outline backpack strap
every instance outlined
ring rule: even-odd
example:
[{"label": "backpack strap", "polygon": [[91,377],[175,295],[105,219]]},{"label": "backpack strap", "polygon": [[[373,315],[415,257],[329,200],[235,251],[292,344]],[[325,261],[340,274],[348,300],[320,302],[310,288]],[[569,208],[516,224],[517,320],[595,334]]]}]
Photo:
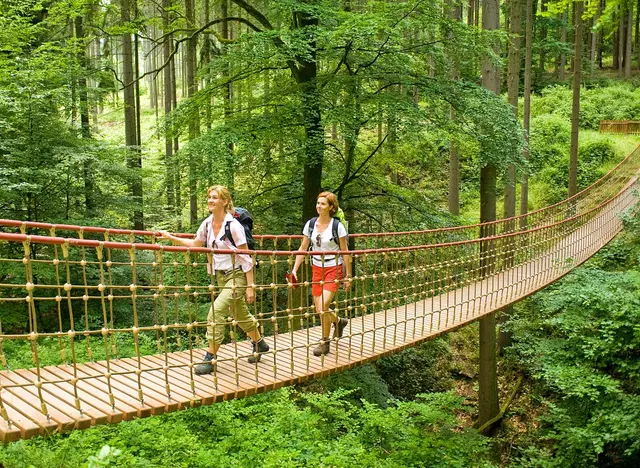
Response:
[{"label": "backpack strap", "polygon": [[212,228],[211,218],[209,216],[205,221],[205,247],[210,248],[211,248],[211,245],[209,245],[209,240],[210,236],[209,234]]},{"label": "backpack strap", "polygon": [[310,240],[316,223],[318,218],[319,217],[313,217],[315,218],[311,218],[308,223],[309,223],[309,232],[308,236]]},{"label": "backpack strap", "polygon": [[333,219],[332,217],[332,239],[339,247],[339,232],[338,234],[339,226],[340,223],[339,219],[334,217]]},{"label": "backpack strap", "polygon": [[230,229],[230,225],[231,221],[227,221],[224,226],[225,233],[224,234],[222,238],[223,239],[228,239],[232,243],[234,247],[237,247],[236,243],[233,237]]}]

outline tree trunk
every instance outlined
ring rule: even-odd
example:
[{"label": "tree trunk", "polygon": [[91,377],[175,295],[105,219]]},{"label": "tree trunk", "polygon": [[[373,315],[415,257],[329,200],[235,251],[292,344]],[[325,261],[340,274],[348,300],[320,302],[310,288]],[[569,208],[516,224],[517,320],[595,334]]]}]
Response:
[{"label": "tree trunk", "polygon": [[625,38],[624,30],[625,20],[625,12],[624,3],[622,1],[618,7],[618,41],[617,48],[618,61],[617,66],[618,74],[618,78],[623,78],[624,57],[625,58],[624,52]]},{"label": "tree trunk", "polygon": [[[232,83],[227,81],[224,90],[223,105],[223,110],[225,122],[230,120],[232,112]],[[231,141],[228,145],[227,162],[227,184],[231,189],[234,185],[234,180],[235,178],[233,162],[234,145]],[[225,21],[221,23],[221,33],[224,38],[232,39],[232,33],[230,30],[228,22]],[[226,18],[228,15],[228,0],[222,0],[220,4],[222,18]],[[228,81],[231,72],[229,66],[226,66],[223,71],[223,76]]]},{"label": "tree trunk", "polygon": [[[591,62],[591,74],[593,77],[593,73],[596,67],[597,54],[598,40],[598,36],[601,30],[597,29],[599,30],[591,31],[590,60]],[[597,9],[595,14],[593,18],[593,25],[596,25],[600,16],[601,11],[601,7],[598,1]]]},{"label": "tree trunk", "polygon": [[[496,349],[496,313],[491,313],[480,320],[480,348],[479,371],[479,415],[478,422],[481,426],[499,413],[498,397]],[[481,168],[480,177],[480,219],[482,223],[496,220],[496,166],[491,163]],[[486,30],[496,30],[500,28],[499,19],[500,12],[499,0],[482,0],[482,28]],[[492,62],[489,57],[484,57],[482,67],[482,85],[493,92],[499,95],[499,70]],[[481,245],[482,270],[484,274],[488,274],[492,268],[491,242],[484,241]],[[491,225],[482,229],[481,235],[485,237],[490,236],[495,228]],[[499,53],[499,44],[495,44],[495,54]]]},{"label": "tree trunk", "polygon": [[[455,141],[451,140],[449,151],[449,165],[448,206],[449,212],[455,216],[459,216],[459,193],[460,171],[460,161],[459,150],[456,145]],[[447,2],[448,14],[451,19],[462,22],[462,5],[450,0]],[[452,58],[453,62],[452,69],[452,80],[459,80],[459,70],[454,58]],[[469,6],[472,16],[467,18],[470,25],[473,18],[473,9],[474,2],[471,0]],[[455,120],[455,110],[451,106],[450,115],[451,121]]]},{"label": "tree trunk", "polygon": [[[174,177],[173,158],[173,150],[172,131],[170,119],[172,108],[173,99],[172,94],[173,90],[171,72],[171,63],[173,60],[170,55],[172,50],[173,37],[170,33],[165,39],[163,45],[164,60],[165,66],[163,70],[164,92],[165,143],[165,176],[167,211],[173,215],[175,207]],[[169,0],[163,0],[163,28],[165,33],[169,32],[171,19],[169,10],[171,5]]]},{"label": "tree trunk", "polygon": [[575,28],[574,45],[575,69],[573,81],[573,99],[571,125],[571,137],[570,162],[568,188],[568,196],[571,197],[577,193],[577,176],[578,154],[579,121],[580,99],[581,74],[582,48],[582,42],[583,22],[582,18],[584,5],[582,1],[575,1]]},{"label": "tree trunk", "polygon": [[[532,55],[534,17],[533,10],[533,0],[526,0],[526,26],[525,41],[526,45],[525,58],[524,92],[523,125],[525,133],[526,145],[524,155],[525,159],[529,159],[529,144],[530,122],[531,99],[532,77]],[[521,215],[528,213],[528,175],[526,171],[522,174],[521,189],[520,212]],[[521,228],[526,228],[526,218],[522,217]]]},{"label": "tree trunk", "polygon": [[[316,80],[317,75],[316,46],[315,39],[309,43],[310,49],[309,57],[299,58],[298,82],[301,86],[301,94],[302,112],[306,139],[304,149],[305,155],[303,183],[303,202],[302,223],[316,214],[315,205],[317,196],[321,191],[322,172],[324,151],[324,130],[321,124],[320,100]],[[318,19],[305,12],[296,12],[295,18],[300,28],[310,27],[315,28],[318,24]]]},{"label": "tree trunk", "polygon": [[[212,42],[209,35],[205,35],[203,39],[202,54],[202,60],[205,66],[208,66],[212,57]],[[207,130],[211,130],[212,126],[212,101],[213,97],[211,96],[208,100],[205,110],[205,123]],[[204,0],[204,11],[205,15],[204,19],[206,25],[210,20],[210,0]],[[204,86],[208,89],[211,83],[211,79],[207,77],[204,82]]]},{"label": "tree trunk", "polygon": [[[520,58],[522,23],[522,5],[521,0],[510,0],[510,30],[511,40],[509,44],[508,61],[507,86],[508,90],[508,102],[513,108],[516,119],[518,119],[518,105],[520,74],[520,67],[521,63]],[[516,172],[515,165],[510,164],[507,169],[504,193],[504,218],[513,218],[516,214]],[[501,329],[499,335],[499,348],[501,350],[510,345],[512,340],[511,334]],[[509,306],[502,310],[501,322],[513,312],[513,307]],[[512,264],[513,254],[507,251],[506,255],[509,256],[505,260]],[[508,229],[512,230],[516,227],[510,222]]]},{"label": "tree trunk", "polygon": [[632,45],[633,31],[633,4],[630,0],[627,5],[627,15],[626,38],[625,56],[624,65],[624,76],[627,80],[631,78]]},{"label": "tree trunk", "polygon": [[[538,73],[541,77],[545,71],[546,55],[546,51],[543,45],[540,50],[538,69]],[[542,24],[540,31],[540,40],[543,44],[546,40],[548,31],[546,24]],[[540,11],[543,13],[547,11],[547,0],[541,0],[540,7]],[[536,0],[536,5],[538,1]]]},{"label": "tree trunk", "polygon": [[[198,182],[197,174],[199,166],[196,152],[191,151],[188,156],[189,186],[190,225],[193,227],[198,223]],[[197,35],[187,40],[186,61],[186,69],[187,95],[189,99],[193,98],[197,91],[196,69],[197,53]],[[185,13],[187,25],[188,35],[192,35],[192,30],[195,29],[195,0],[185,0]],[[195,109],[189,119],[189,140],[195,140],[200,134],[200,127],[198,107],[192,102]]]},{"label": "tree trunk", "polygon": [[[88,94],[87,79],[85,75],[87,68],[87,51],[85,46],[77,55],[78,62],[80,66],[80,74],[78,78],[79,109],[81,128],[81,135],[83,139],[91,139]],[[86,215],[89,219],[96,216],[96,194],[95,177],[92,159],[86,158],[83,164],[84,191]],[[80,15],[74,19],[75,27],[75,34],[76,38],[80,43],[84,44],[85,39],[84,24],[84,18]]]},{"label": "tree trunk", "polygon": [[[132,172],[129,187],[132,196],[134,207],[132,222],[134,229],[140,230],[144,229],[143,220],[142,202],[143,204],[141,169],[142,164],[137,132],[136,115],[136,104],[131,33],[126,32],[122,37],[123,82],[125,137],[127,166]],[[131,19],[131,5],[130,0],[121,0],[121,22],[127,26]]]},{"label": "tree trunk", "polygon": [[640,0],[637,0],[636,8],[635,31],[635,48],[637,55],[637,59],[638,69],[640,69]]},{"label": "tree trunk", "polygon": [[[516,119],[518,118],[518,105],[520,74],[520,58],[522,23],[522,5],[521,0],[510,0],[510,30],[511,40],[509,45],[507,82],[508,92],[508,102],[513,108]],[[515,167],[512,163],[507,170],[507,178],[505,186],[504,201],[504,218],[510,218],[515,216],[516,198],[516,189],[515,185],[516,177],[516,172]]]},{"label": "tree trunk", "polygon": [[[566,43],[567,39],[567,28],[568,14],[566,8],[562,15],[561,35],[560,40],[561,42]],[[561,82],[565,80],[566,62],[566,54],[562,53],[560,56],[559,66],[558,73],[558,78]]]},{"label": "tree trunk", "polygon": [[[175,200],[175,214],[177,221],[177,229],[181,229],[182,225],[182,204],[181,181],[181,175],[180,164],[176,159],[179,149],[179,138],[176,134],[173,139],[173,155],[172,162],[173,173]],[[170,61],[171,75],[171,86],[172,108],[177,110],[177,91],[176,62],[175,57]]]}]

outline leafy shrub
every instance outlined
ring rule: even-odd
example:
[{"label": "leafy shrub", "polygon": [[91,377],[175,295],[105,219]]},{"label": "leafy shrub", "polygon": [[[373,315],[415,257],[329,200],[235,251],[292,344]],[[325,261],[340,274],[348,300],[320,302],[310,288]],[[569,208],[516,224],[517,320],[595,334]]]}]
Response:
[{"label": "leafy shrub", "polygon": [[568,153],[570,141],[570,124],[560,116],[553,114],[548,114],[534,118],[531,123],[530,140],[530,159],[532,170],[536,173],[544,167],[555,163]]},{"label": "leafy shrub", "polygon": [[[541,201],[546,205],[556,203],[566,198],[568,193],[569,165],[569,155],[567,154],[555,162],[555,165],[549,165],[543,168],[540,173],[535,176],[538,181],[542,182],[543,190],[541,197]],[[577,170],[577,187],[579,192],[593,183],[604,175],[604,171],[596,164],[590,164],[579,162]]]},{"label": "leafy shrub", "polygon": [[447,341],[443,339],[437,339],[414,347],[409,348],[402,352],[380,359],[377,363],[377,367],[382,377],[387,383],[390,391],[395,397],[406,400],[410,400],[420,393],[447,391],[452,387],[451,374],[451,353]]},{"label": "leafy shrub", "polygon": [[329,466],[334,467],[412,467],[490,466],[488,441],[475,431],[460,429],[456,415],[466,411],[462,398],[450,393],[423,395],[417,401],[394,404],[385,409],[373,404],[353,405],[344,391],[327,394],[300,394],[288,387],[270,393],[169,414],[45,438],[32,439],[0,447],[0,464],[7,468],[34,466],[51,468],[85,466],[88,459],[95,461],[95,455],[105,444],[111,448],[110,466],[233,467],[254,466],[288,468]]},{"label": "leafy shrub", "polygon": [[[580,104],[580,128],[598,130],[600,120],[640,120],[640,89],[629,83],[614,82],[614,83],[604,83],[600,86],[582,90]],[[542,90],[540,94],[532,99],[531,114],[533,118],[549,114],[555,115],[569,122],[571,117],[572,92],[567,86],[555,85]]]},{"label": "leafy shrub", "polygon": [[[640,273],[637,269],[639,245],[634,234],[603,250],[587,268],[578,269],[563,280],[524,303],[509,325],[514,332],[514,345],[511,350],[518,361],[538,383],[537,398],[544,400],[548,410],[541,419],[538,431],[539,445],[520,448],[519,466],[637,466],[640,459],[640,371],[640,335],[637,330],[640,323]],[[602,271],[593,265],[613,266],[612,257],[622,260],[630,269],[625,271]]]},{"label": "leafy shrub", "polygon": [[332,375],[326,378],[312,381],[298,386],[299,390],[321,393],[327,393],[337,391],[341,389],[348,391],[353,403],[359,404],[362,399],[370,403],[386,408],[388,401],[393,399],[393,395],[389,391],[388,385],[377,372],[375,367],[369,364],[351,369],[347,371]]},{"label": "leafy shrub", "polygon": [[607,138],[606,138],[593,141],[579,147],[579,155],[578,159],[580,163],[591,165],[601,165],[614,159],[616,154],[614,142]]}]

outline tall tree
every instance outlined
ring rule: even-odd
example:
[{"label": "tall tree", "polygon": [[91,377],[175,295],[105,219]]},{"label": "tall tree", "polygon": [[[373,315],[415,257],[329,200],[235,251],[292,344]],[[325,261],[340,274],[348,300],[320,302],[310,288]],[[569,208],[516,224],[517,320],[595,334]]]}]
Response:
[{"label": "tall tree", "polygon": [[[197,35],[194,34],[195,26],[195,0],[185,0],[185,14],[188,32],[190,36],[187,42],[186,55],[186,71],[187,93],[188,98],[193,98],[197,91],[196,66],[197,68]],[[198,192],[197,175],[199,165],[196,151],[190,151],[188,157],[189,189],[190,223],[193,228],[198,223],[198,214],[197,203],[199,196]],[[195,140],[200,134],[200,120],[198,107],[195,103],[189,121],[189,140]]]},{"label": "tall tree", "polygon": [[[449,173],[448,196],[448,208],[450,213],[454,215],[459,215],[460,201],[459,203],[460,165],[460,154],[459,149],[453,137],[450,142],[449,155]],[[449,0],[447,3],[448,14],[451,19],[455,21],[462,21],[462,5],[454,0]],[[452,59],[451,74],[453,80],[458,80],[460,75],[459,68],[454,56]],[[471,25],[473,21],[473,16],[474,0],[468,4],[469,10],[468,21]],[[450,114],[451,120],[455,120],[455,110],[452,105]],[[448,35],[451,41],[453,38],[453,31]]]},{"label": "tall tree", "polygon": [[125,137],[127,160],[127,165],[131,171],[129,187],[134,204],[132,223],[135,229],[141,230],[144,228],[142,207],[143,201],[141,169],[142,165],[141,150],[138,144],[135,86],[134,73],[134,62],[131,33],[128,29],[131,28],[131,20],[132,4],[130,0],[121,0],[121,22],[126,30],[122,36],[123,82]]},{"label": "tall tree", "polygon": [[579,128],[580,95],[581,85],[583,30],[583,17],[584,5],[582,1],[575,1],[575,14],[574,23],[575,27],[574,40],[574,58],[575,62],[574,69],[573,86],[573,94],[571,126],[570,166],[569,171],[568,192],[569,198],[577,193],[578,144]]},{"label": "tall tree", "polygon": [[[525,52],[525,56],[523,114],[523,125],[526,139],[526,143],[524,154],[525,159],[529,159],[529,143],[530,125],[531,103],[532,75],[533,32],[534,22],[534,7],[533,0],[526,0],[525,15],[526,13]],[[525,170],[522,175],[521,186],[521,190],[520,215],[528,213],[528,174]],[[526,218],[522,217],[522,227],[526,227],[525,223]]]},{"label": "tall tree", "polygon": [[[307,220],[315,215],[315,199],[322,187],[322,172],[324,156],[324,130],[322,126],[320,98],[316,79],[318,74],[316,37],[319,18],[314,14],[313,9],[302,2],[300,10],[293,11],[292,18],[292,27],[300,32],[300,37],[305,37],[305,47],[291,60],[287,61],[292,77],[299,86],[302,119],[305,133],[304,150],[302,219]],[[231,0],[262,25],[265,29],[274,30],[273,26],[266,16],[244,0]],[[281,48],[285,45],[281,38],[277,37],[273,39],[277,46]],[[314,2],[308,2],[310,6]]]},{"label": "tall tree", "polygon": [[173,217],[175,206],[174,172],[173,151],[173,139],[170,115],[173,107],[172,64],[173,59],[172,55],[173,37],[169,31],[171,22],[170,11],[171,4],[170,0],[163,0],[162,6],[163,12],[163,28],[165,33],[163,45],[163,52],[164,66],[163,71],[164,93],[164,112],[165,126],[164,130],[165,144],[165,181],[167,210]]},{"label": "tall tree", "polygon": [[[82,138],[87,140],[91,138],[88,91],[87,79],[85,75],[87,71],[87,52],[83,14],[79,14],[74,18],[75,34],[77,42],[77,57],[80,71],[78,78],[79,109],[81,128],[81,134]],[[85,196],[85,205],[87,217],[91,218],[96,216],[96,189],[95,176],[92,158],[86,157],[83,163],[84,190]]]},{"label": "tall tree", "polygon": [[[499,410],[498,399],[496,345],[496,313],[491,313],[481,319],[479,335],[480,342],[479,359],[479,415],[478,424],[482,425],[497,415]],[[480,223],[490,222],[496,220],[496,190],[497,168],[495,162],[486,162],[480,171]],[[485,56],[482,63],[482,86],[498,95],[500,91],[500,71],[496,63],[489,56]],[[500,29],[500,13],[499,0],[482,0],[482,29],[491,31]],[[482,242],[483,273],[488,274],[491,270],[491,264],[493,255],[491,242]],[[495,229],[492,225],[483,228],[482,237],[488,237],[492,235]],[[499,54],[500,44],[496,41],[494,45],[495,55]]]},{"label": "tall tree", "polygon": [[[518,119],[518,104],[520,80],[520,69],[521,63],[520,56],[522,24],[522,5],[521,0],[509,0],[509,6],[510,28],[510,38],[508,50],[508,72],[507,74],[508,102],[512,106],[515,118]],[[505,218],[513,218],[516,214],[516,171],[515,164],[510,164],[507,168],[504,193],[504,209],[503,214]],[[509,345],[511,341],[511,334],[505,331],[501,327],[499,337],[500,350]],[[513,306],[509,306],[501,311],[503,317],[507,317],[513,313]],[[511,262],[513,257],[507,252],[508,257],[506,261]],[[510,229],[515,229],[515,222],[510,224]]]},{"label": "tall tree", "polygon": [[626,11],[627,17],[627,22],[625,30],[625,34],[626,42],[625,47],[624,70],[624,76],[627,80],[631,78],[632,53],[632,49],[633,25],[633,10],[634,12],[633,3],[631,0],[626,0],[627,7]]},{"label": "tall tree", "polygon": [[[522,5],[521,0],[510,0],[509,5],[510,27],[510,39],[508,53],[508,72],[507,76],[508,98],[508,102],[513,108],[516,119],[518,116],[518,103],[520,80],[520,71],[521,63],[520,56],[522,24]],[[516,212],[516,173],[515,164],[510,164],[507,170],[507,176],[505,185],[504,218],[514,217]]]},{"label": "tall tree", "polygon": [[[560,40],[563,44],[567,42],[567,34],[568,12],[568,5],[564,10],[562,14],[562,18],[560,34]],[[565,81],[566,63],[566,54],[562,51],[559,58],[558,67],[558,71],[557,76],[560,81]]]},{"label": "tall tree", "polygon": [[618,6],[617,14],[618,16],[618,33],[617,37],[618,41],[617,46],[617,54],[618,60],[617,62],[618,78],[622,78],[624,71],[624,63],[625,55],[624,51],[625,43],[625,21],[626,17],[625,12],[625,5],[624,0],[620,0]]}]

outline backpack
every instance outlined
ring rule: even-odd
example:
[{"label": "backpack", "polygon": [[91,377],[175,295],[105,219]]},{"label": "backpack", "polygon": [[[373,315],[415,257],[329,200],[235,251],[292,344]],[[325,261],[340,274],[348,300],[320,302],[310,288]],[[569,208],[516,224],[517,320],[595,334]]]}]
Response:
[{"label": "backpack", "polygon": [[[232,216],[241,224],[244,229],[246,240],[248,250],[255,250],[256,244],[252,235],[253,223],[253,218],[249,211],[243,208],[235,208],[235,212]],[[224,226],[225,232],[221,239],[228,239],[234,247],[237,247],[230,230],[230,222],[226,222]],[[210,224],[207,228],[207,232],[210,228]]]},{"label": "backpack", "polygon": [[[332,218],[332,236],[331,240],[339,246],[339,235],[338,233],[339,223],[342,223],[345,228],[347,232],[347,243],[348,241],[348,223],[345,218],[344,211],[340,208],[338,208],[337,212]],[[309,220],[310,236],[312,232],[317,221],[318,217],[315,217]]]},{"label": "backpack", "polygon": [[[342,221],[338,218],[333,216],[332,221],[332,227],[331,225],[332,236],[331,240],[339,246],[339,236],[338,232],[339,224]],[[317,221],[318,217],[315,217],[309,220],[309,228],[310,236],[313,231],[315,225]],[[310,240],[312,238],[309,236]]]}]

